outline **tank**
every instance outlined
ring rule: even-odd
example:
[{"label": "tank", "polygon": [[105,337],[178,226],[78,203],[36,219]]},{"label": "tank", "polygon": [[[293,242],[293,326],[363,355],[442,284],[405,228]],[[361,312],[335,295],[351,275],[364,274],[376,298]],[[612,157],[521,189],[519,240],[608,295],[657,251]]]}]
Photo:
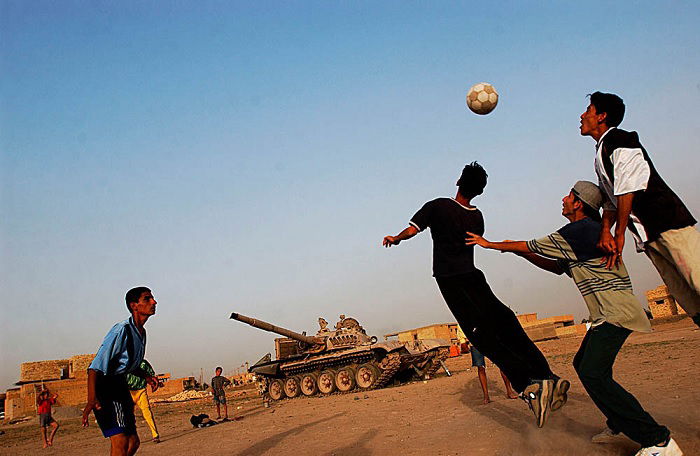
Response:
[{"label": "tank", "polygon": [[341,315],[334,328],[329,328],[325,319],[319,318],[319,330],[312,336],[296,332],[233,312],[230,318],[263,330],[285,336],[286,339],[276,339],[276,360],[269,353],[249,368],[249,372],[254,373],[261,383],[260,392],[273,400],[303,396],[323,395],[381,388],[399,378],[419,377],[427,380],[436,373],[449,353],[450,341],[441,339],[418,340],[407,343],[395,341],[379,342],[376,336],[369,336],[356,319]]}]

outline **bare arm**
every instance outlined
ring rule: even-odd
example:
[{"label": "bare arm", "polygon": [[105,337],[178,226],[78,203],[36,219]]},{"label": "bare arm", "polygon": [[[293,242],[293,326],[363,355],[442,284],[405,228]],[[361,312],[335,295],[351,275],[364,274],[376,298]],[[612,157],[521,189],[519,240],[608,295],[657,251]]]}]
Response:
[{"label": "bare arm", "polygon": [[634,193],[626,193],[628,194],[621,195],[617,197],[617,215],[615,231],[615,241],[618,257],[616,264],[619,263],[619,258],[622,254],[625,240],[625,234],[632,208],[632,204],[634,197]]},{"label": "bare arm", "polygon": [[531,252],[529,253],[516,253],[516,255],[520,256],[528,261],[534,265],[542,269],[555,274],[560,275],[564,272],[559,263],[555,260],[548,258],[543,257],[535,253]]},{"label": "bare arm", "polygon": [[88,391],[87,404],[84,409],[82,416],[82,424],[85,428],[89,425],[88,420],[90,413],[94,410],[100,410],[101,406],[98,401],[96,397],[96,387],[97,379],[98,375],[104,375],[100,372],[92,369],[88,369],[88,378],[87,383]]},{"label": "bare arm", "polygon": [[384,237],[383,241],[383,245],[388,248],[393,245],[398,245],[401,241],[409,239],[415,236],[419,232],[418,229],[411,225],[395,236],[388,236]]},{"label": "bare arm", "polygon": [[557,274],[561,274],[564,272],[556,261],[548,258],[545,258],[530,251],[525,241],[513,241],[491,242],[481,236],[467,232],[468,236],[466,240],[467,245],[479,245],[484,248],[498,250],[505,252],[511,252],[526,259],[531,263],[547,271]]}]

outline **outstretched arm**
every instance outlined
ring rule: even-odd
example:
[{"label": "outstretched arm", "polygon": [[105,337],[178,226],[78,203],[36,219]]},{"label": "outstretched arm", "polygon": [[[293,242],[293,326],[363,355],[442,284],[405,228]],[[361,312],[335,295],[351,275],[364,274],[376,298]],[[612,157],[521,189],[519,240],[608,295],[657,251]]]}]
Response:
[{"label": "outstretched arm", "polygon": [[409,226],[396,236],[385,236],[383,240],[383,245],[388,248],[393,245],[398,245],[401,241],[409,239],[416,235],[419,232],[418,229],[411,225]]},{"label": "outstretched arm", "polygon": [[490,242],[481,236],[468,232],[466,240],[467,245],[479,245],[484,248],[498,250],[502,252],[509,252],[513,253],[524,258],[534,265],[539,267],[547,271],[557,274],[561,274],[564,272],[556,260],[545,258],[530,251],[525,241],[514,241]]}]

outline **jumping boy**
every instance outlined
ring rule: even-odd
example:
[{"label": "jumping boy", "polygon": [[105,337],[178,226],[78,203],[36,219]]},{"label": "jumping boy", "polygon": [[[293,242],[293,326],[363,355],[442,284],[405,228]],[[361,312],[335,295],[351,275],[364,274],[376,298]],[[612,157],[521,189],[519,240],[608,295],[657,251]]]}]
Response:
[{"label": "jumping boy", "polygon": [[470,342],[501,369],[510,380],[514,389],[525,399],[536,417],[538,428],[544,425],[550,410],[558,410],[566,401],[569,382],[555,376],[551,371],[547,361],[540,351],[524,332],[514,313],[493,294],[482,272],[474,266],[473,247],[464,244],[464,233],[468,231],[484,234],[484,221],[481,212],[471,204],[471,199],[482,193],[487,181],[487,173],[477,162],[465,166],[457,183],[458,189],[455,198],[439,198],[426,203],[411,219],[408,227],[396,236],[386,236],[383,240],[383,245],[388,248],[410,238],[430,227],[433,244],[433,274],[446,303]]},{"label": "jumping boy", "polygon": [[[580,135],[592,137],[596,142],[595,169],[599,179],[599,183],[606,196],[599,245],[607,254],[609,268],[618,263],[622,256],[627,226],[633,234],[638,251],[644,251],[657,270],[673,296],[698,326],[700,326],[700,234],[695,227],[696,221],[679,197],[674,193],[660,176],[635,132],[630,132],[617,128],[624,118],[625,108],[623,100],[615,94],[596,92],[590,95],[590,103],[580,118]],[[615,223],[615,236],[611,236],[610,229]]]},{"label": "jumping boy", "polygon": [[614,440],[617,434],[622,433],[642,446],[636,456],[681,456],[682,452],[665,426],[660,425],[646,412],[635,398],[612,378],[614,360],[631,331],[650,331],[651,327],[644,311],[633,294],[630,278],[622,261],[616,268],[608,269],[602,259],[606,253],[597,247],[602,227],[599,212],[603,197],[597,185],[586,181],[578,181],[563,200],[562,214],[571,222],[544,238],[528,241],[489,242],[479,234],[468,233],[467,245],[477,244],[485,248],[516,253],[542,269],[558,274],[566,273],[575,281],[589,310],[591,325],[573,361],[574,367],[584,387],[593,401],[607,419],[607,428],[592,438],[594,443],[606,443]]},{"label": "jumping boy", "polygon": [[96,355],[88,369],[88,393],[87,404],[83,411],[82,422],[84,426],[88,426],[89,413],[93,411],[104,437],[110,439],[111,449],[110,456],[132,456],[138,450],[140,442],[136,429],[133,400],[128,387],[126,375],[130,373],[145,378],[154,393],[158,387],[158,379],[142,370],[140,365],[144,358],[146,342],[145,322],[155,313],[157,303],[149,289],[145,287],[138,287],[128,291],[125,298],[127,308],[131,314],[130,318],[114,325],[106,335]]}]

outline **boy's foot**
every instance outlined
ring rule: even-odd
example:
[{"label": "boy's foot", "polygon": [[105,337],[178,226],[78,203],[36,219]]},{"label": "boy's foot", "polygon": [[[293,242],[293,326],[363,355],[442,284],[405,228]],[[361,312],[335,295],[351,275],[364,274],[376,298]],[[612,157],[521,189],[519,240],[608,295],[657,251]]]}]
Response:
[{"label": "boy's foot", "polygon": [[520,397],[518,394],[511,390],[512,391],[507,392],[506,394],[506,398],[511,399],[516,399]]},{"label": "boy's foot", "polygon": [[154,437],[152,440],[153,443],[156,444],[160,443],[161,442],[159,438],[160,437]]},{"label": "boy's foot", "polygon": [[491,402],[490,398],[487,397],[483,399],[483,404],[485,405]]},{"label": "boy's foot", "polygon": [[43,448],[48,448],[48,442],[44,442],[43,444]]},{"label": "boy's foot", "polygon": [[607,427],[599,433],[593,436],[590,440],[594,443],[602,444],[611,443],[616,443],[627,438],[622,433],[613,431]]},{"label": "boy's foot", "polygon": [[561,378],[557,378],[554,384],[552,396],[551,411],[556,411],[563,407],[567,401],[568,397],[567,393],[570,387],[570,382],[567,380]]},{"label": "boy's foot", "polygon": [[540,429],[544,426],[549,414],[552,398],[552,392],[554,384],[554,380],[542,380],[528,386],[523,392],[523,398],[528,404],[536,418],[537,425]]},{"label": "boy's foot", "polygon": [[665,445],[659,444],[659,446],[654,446],[641,448],[636,454],[635,456],[682,456],[683,453],[679,447],[673,439],[669,438],[668,442],[665,443]]}]

